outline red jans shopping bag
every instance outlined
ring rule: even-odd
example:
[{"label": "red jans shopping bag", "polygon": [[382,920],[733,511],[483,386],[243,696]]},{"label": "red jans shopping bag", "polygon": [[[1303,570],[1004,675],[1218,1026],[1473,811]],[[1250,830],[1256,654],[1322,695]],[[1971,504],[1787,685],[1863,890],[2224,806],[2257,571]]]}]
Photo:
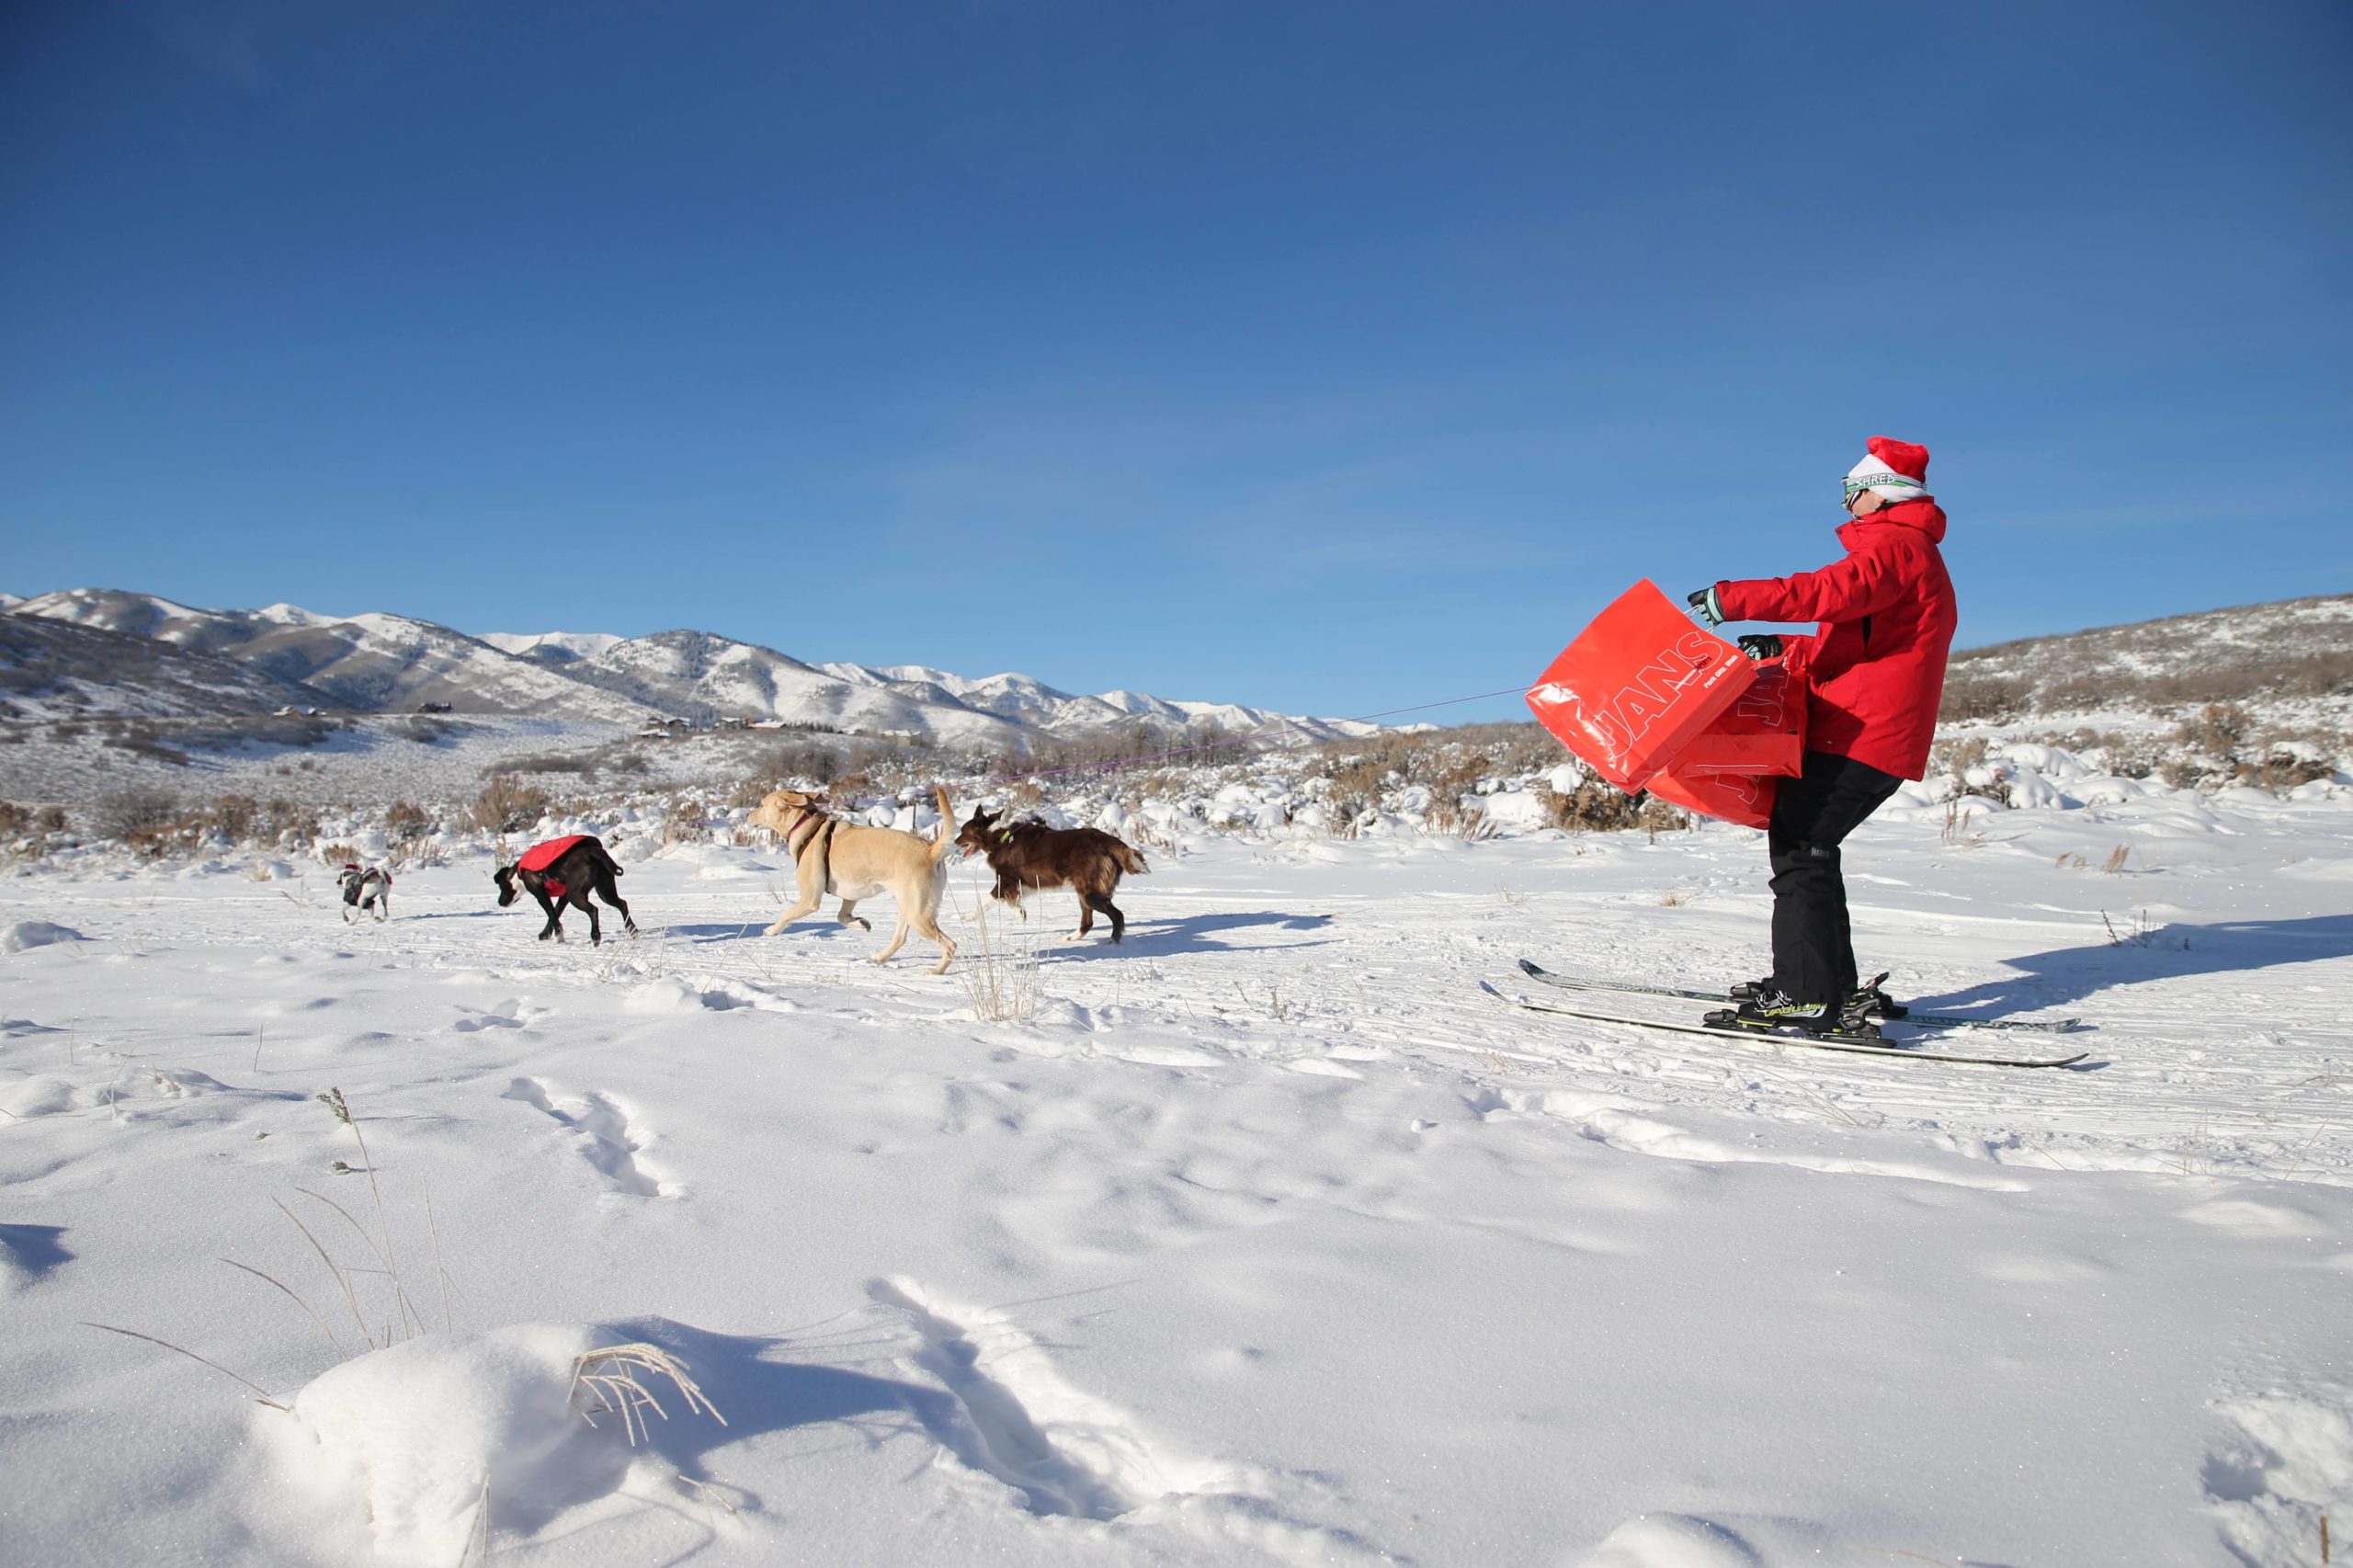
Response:
[{"label": "red jans shopping bag", "polygon": [[1654,798],[1699,814],[1756,829],[1768,828],[1779,780],[1776,777],[1758,773],[1666,770],[1654,775],[1644,786]]},{"label": "red jans shopping bag", "polygon": [[1699,772],[1730,772],[1795,777],[1802,773],[1806,712],[1804,684],[1779,663],[1758,665],[1755,679],[1724,711],[1684,743],[1668,760],[1666,770],[1687,779]]},{"label": "red jans shopping bag", "polygon": [[1733,703],[1756,677],[1756,665],[1730,643],[1699,628],[1647,578],[1613,601],[1563,652],[1526,695],[1537,719],[1572,752],[1620,789],[1632,792],[1676,756],[1678,747]]}]

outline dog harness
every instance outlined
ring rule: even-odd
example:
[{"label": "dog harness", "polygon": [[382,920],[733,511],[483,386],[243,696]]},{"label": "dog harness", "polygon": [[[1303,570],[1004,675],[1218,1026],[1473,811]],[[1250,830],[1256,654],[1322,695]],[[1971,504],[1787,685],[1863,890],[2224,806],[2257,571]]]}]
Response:
[{"label": "dog harness", "polygon": [[813,820],[819,824],[793,855],[796,864],[813,848],[819,855],[820,890],[824,889],[831,881],[828,858],[830,839],[837,824],[835,820],[813,807],[801,807],[801,816],[785,831],[784,837],[789,848],[792,835],[807,823]]}]

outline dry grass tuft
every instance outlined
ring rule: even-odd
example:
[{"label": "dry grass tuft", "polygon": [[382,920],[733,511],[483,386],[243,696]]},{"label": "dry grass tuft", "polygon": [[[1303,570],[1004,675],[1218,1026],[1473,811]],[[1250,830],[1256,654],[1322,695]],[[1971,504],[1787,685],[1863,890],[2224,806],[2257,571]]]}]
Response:
[{"label": "dry grass tuft", "polygon": [[570,1392],[575,1398],[585,1388],[600,1402],[594,1408],[583,1409],[581,1415],[594,1427],[597,1415],[619,1414],[631,1448],[647,1430],[644,1412],[669,1418],[639,1374],[667,1379],[676,1388],[688,1414],[705,1414],[725,1426],[725,1418],[697,1385],[686,1366],[659,1346],[638,1342],[588,1351],[576,1358]]},{"label": "dry grass tuft", "polygon": [[979,1021],[1026,1021],[1035,1017],[1039,1007],[1038,965],[1034,948],[1017,950],[1000,944],[989,915],[989,902],[984,898],[972,915],[976,935],[960,949],[959,956],[963,961],[959,974]]}]

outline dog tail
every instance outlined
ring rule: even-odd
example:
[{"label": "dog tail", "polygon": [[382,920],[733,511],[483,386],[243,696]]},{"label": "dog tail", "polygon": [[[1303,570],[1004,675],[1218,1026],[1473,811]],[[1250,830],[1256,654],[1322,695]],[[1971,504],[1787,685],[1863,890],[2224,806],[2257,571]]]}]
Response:
[{"label": "dog tail", "polygon": [[599,839],[590,836],[589,846],[597,861],[613,876],[618,877],[625,874],[625,869],[613,858]]},{"label": "dog tail", "polygon": [[1128,875],[1148,874],[1149,868],[1144,857],[1140,851],[1114,835],[1115,849],[1111,852]]},{"label": "dog tail", "polygon": [[954,849],[957,834],[957,825],[949,797],[944,787],[935,784],[935,796],[941,818],[941,828],[931,850],[931,861],[936,865],[945,862]]}]

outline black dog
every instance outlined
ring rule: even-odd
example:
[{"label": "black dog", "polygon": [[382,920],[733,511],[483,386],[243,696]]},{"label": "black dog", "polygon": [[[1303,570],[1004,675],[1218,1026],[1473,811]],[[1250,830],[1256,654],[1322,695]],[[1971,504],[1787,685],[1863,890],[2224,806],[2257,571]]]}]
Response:
[{"label": "black dog", "polygon": [[364,869],[356,863],[345,863],[338,880],[343,893],[345,923],[350,923],[360,913],[372,913],[374,919],[380,923],[389,918],[390,892],[393,879],[386,869],[371,867]]},{"label": "black dog", "polygon": [[602,945],[598,913],[588,898],[591,890],[607,904],[619,910],[631,935],[638,934],[628,905],[617,893],[614,879],[624,872],[596,835],[581,835],[543,842],[526,852],[515,865],[498,867],[494,873],[500,908],[513,904],[519,891],[529,891],[548,915],[539,939],[563,940],[560,922],[563,903],[573,903],[586,913],[591,924],[592,945]]}]

